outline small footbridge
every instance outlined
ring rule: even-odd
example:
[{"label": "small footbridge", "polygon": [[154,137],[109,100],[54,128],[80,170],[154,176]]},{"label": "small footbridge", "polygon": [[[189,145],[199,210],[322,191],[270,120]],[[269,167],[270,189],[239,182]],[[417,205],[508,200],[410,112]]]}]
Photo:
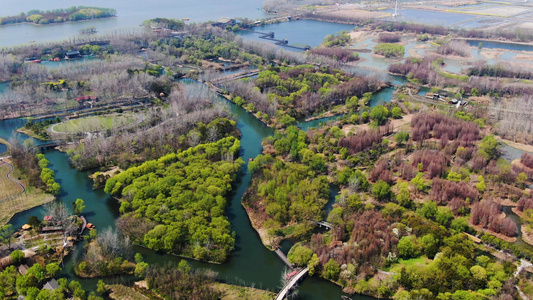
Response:
[{"label": "small footbridge", "polygon": [[254,76],[259,74],[259,70],[247,70],[249,71],[245,71],[228,75],[220,77],[210,80],[210,82],[214,85],[218,85],[227,82],[235,80]]},{"label": "small footbridge", "polygon": [[321,227],[328,229],[326,230],[331,230],[333,228],[333,224],[330,223],[325,221],[320,221],[310,220],[318,226]]},{"label": "small footbridge", "polygon": [[[289,294],[292,290],[298,284],[305,278],[309,271],[309,268],[302,269],[298,269],[294,264],[290,263],[287,257],[281,250],[282,249],[276,248],[275,252],[288,267],[295,271],[290,275],[294,274],[277,295],[275,299],[280,300],[286,299]],[[329,230],[333,229],[333,224],[329,223],[325,221],[320,221],[310,220],[319,227],[323,227]],[[298,272],[295,275],[294,272]]]},{"label": "small footbridge", "polygon": [[70,144],[74,144],[74,142],[58,141],[50,141],[50,142],[42,144],[41,144],[34,146],[38,149],[51,149],[55,148],[59,146],[69,145]]},{"label": "small footbridge", "polygon": [[276,300],[281,300],[286,299],[291,290],[300,282],[305,278],[309,271],[309,270],[310,269],[306,268],[305,269],[301,269],[297,274],[292,277],[277,295],[275,299]]},{"label": "small footbridge", "polygon": [[293,269],[296,267],[291,263],[290,263],[286,255],[278,248],[275,251],[275,252],[289,268]]},{"label": "small footbridge", "polygon": [[286,39],[276,39],[275,37],[275,33],[273,32],[263,32],[252,30],[247,30],[247,31],[258,34],[261,39],[269,40],[275,42],[275,44],[281,46],[305,51],[310,50],[311,46],[305,46],[301,47],[301,46],[290,45],[288,40]]}]

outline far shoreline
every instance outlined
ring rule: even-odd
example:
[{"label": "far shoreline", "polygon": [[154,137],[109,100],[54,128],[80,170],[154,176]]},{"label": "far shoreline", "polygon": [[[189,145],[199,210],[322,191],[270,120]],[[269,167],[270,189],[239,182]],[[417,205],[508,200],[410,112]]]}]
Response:
[{"label": "far shoreline", "polygon": [[27,21],[23,22],[10,23],[6,24],[0,24],[0,28],[7,26],[13,26],[17,25],[26,24],[38,26],[43,26],[61,24],[75,23],[79,23],[89,21],[103,20],[107,19],[116,18],[119,16],[109,16],[111,17],[106,17],[89,19],[73,21],[69,20],[70,21],[56,22],[52,22],[45,24],[39,24],[32,22]]}]

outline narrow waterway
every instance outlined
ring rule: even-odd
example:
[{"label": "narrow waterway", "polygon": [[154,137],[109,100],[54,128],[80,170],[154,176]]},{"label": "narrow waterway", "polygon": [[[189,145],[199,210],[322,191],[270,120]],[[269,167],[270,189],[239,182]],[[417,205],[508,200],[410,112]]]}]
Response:
[{"label": "narrow waterway", "polygon": [[[281,274],[286,267],[276,255],[263,246],[257,234],[251,225],[245,211],[241,205],[241,197],[250,184],[251,176],[244,165],[231,193],[231,205],[228,209],[227,214],[233,229],[236,233],[236,242],[235,249],[229,261],[220,265],[215,265],[189,260],[190,264],[196,268],[208,268],[218,273],[218,278],[225,282],[249,286],[253,285],[260,288],[278,291],[281,286]],[[89,172],[79,172],[71,166],[65,153],[53,150],[45,151],[46,158],[51,162],[50,168],[55,171],[57,180],[63,188],[62,192],[57,199],[70,207],[72,202],[79,198],[85,200],[86,208],[84,214],[90,222],[94,223],[99,230],[109,227],[115,228],[115,220],[118,216],[118,203],[102,191],[92,189],[92,180],[88,177]],[[237,126],[241,132],[241,155],[245,162],[261,153],[261,140],[274,132],[246,111],[221,97],[217,98],[224,103],[237,121]],[[305,280],[299,289],[299,299],[340,299],[341,293],[340,287],[330,282],[317,278],[312,277]],[[63,276],[79,280],[85,289],[94,291],[97,279],[79,279],[73,273],[73,267],[77,258],[80,254],[84,243],[79,243],[73,253],[65,260],[63,268]],[[179,262],[182,258],[158,253],[142,247],[135,247],[135,252],[140,252],[148,263],[161,265]],[[35,208],[16,215],[10,222],[17,228],[26,223],[29,217],[34,215],[43,218],[43,208]],[[24,124],[25,120],[18,119],[0,121],[0,136],[6,138],[17,128]],[[119,276],[104,279],[109,282],[130,282],[134,280],[133,276]],[[203,85],[194,81],[184,81],[188,86],[199,89],[208,89]],[[354,299],[371,299],[363,296],[355,296]]]},{"label": "narrow waterway", "polygon": [[[512,207],[508,206],[503,206],[503,212],[517,224],[518,232],[517,241],[514,243],[518,246],[530,249],[533,249],[533,246],[530,245],[524,242],[522,238],[521,226],[523,222],[522,222],[521,218],[512,211]],[[501,149],[502,153],[501,158],[505,159],[506,161],[511,162],[516,159],[519,159],[525,151],[518,149],[506,144],[502,144]],[[532,154],[531,152],[526,152]]]},{"label": "narrow waterway", "polygon": [[515,51],[533,51],[533,45],[529,44],[509,43],[494,41],[490,41],[474,39],[467,39],[465,42],[471,46],[478,47],[481,42],[482,48],[483,49],[501,49]]},{"label": "narrow waterway", "polygon": [[[286,267],[273,252],[267,250],[262,244],[257,234],[251,225],[241,203],[242,196],[250,184],[251,176],[247,171],[247,165],[244,165],[230,195],[231,205],[226,212],[236,234],[236,242],[235,249],[229,261],[220,265],[208,264],[192,260],[188,260],[194,268],[208,268],[217,272],[219,280],[235,284],[252,286],[277,292],[281,286],[281,274]],[[69,206],[78,198],[84,199],[87,207],[84,213],[88,220],[96,225],[99,230],[115,226],[115,220],[118,216],[118,203],[101,190],[93,190],[89,172],[79,172],[71,166],[66,154],[53,150],[45,151],[46,158],[51,162],[50,168],[55,171],[57,180],[64,189],[57,199]],[[224,103],[237,121],[237,126],[241,133],[241,155],[245,162],[261,153],[261,140],[274,132],[245,110],[218,96],[218,101]],[[339,299],[342,294],[339,286],[314,276],[306,279],[299,288],[299,299]],[[65,260],[63,267],[63,276],[80,281],[85,289],[94,291],[97,279],[79,279],[73,273],[73,267],[77,258],[81,255],[83,243],[79,243],[72,255]],[[182,258],[158,253],[142,247],[135,247],[135,252],[141,253],[150,264],[178,263]],[[26,121],[22,119],[0,121],[0,137],[8,139],[17,128],[23,126]],[[43,218],[43,208],[35,208],[16,215],[10,222],[17,228],[26,223],[29,217],[34,215]],[[374,96],[371,106],[391,100],[392,89],[386,89]],[[135,278],[131,276],[118,276],[104,279],[108,282],[131,283]],[[182,82],[195,89],[206,89],[206,93],[213,93],[204,85],[192,80],[186,80]],[[299,124],[304,129],[315,126],[322,122],[338,118],[338,116]],[[330,210],[338,193],[338,188],[332,187],[326,211]],[[511,159],[522,154],[506,148],[504,158]],[[370,297],[355,295],[351,299],[371,299]],[[396,84],[402,83],[401,78],[396,78]],[[18,135],[22,139],[28,136]]]}]

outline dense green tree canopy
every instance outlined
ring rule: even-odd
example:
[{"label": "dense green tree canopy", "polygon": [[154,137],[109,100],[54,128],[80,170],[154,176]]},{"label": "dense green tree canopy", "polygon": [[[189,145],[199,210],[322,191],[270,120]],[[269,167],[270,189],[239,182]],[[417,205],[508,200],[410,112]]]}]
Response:
[{"label": "dense green tree canopy", "polygon": [[[105,191],[121,199],[122,227],[135,240],[157,251],[173,252],[205,260],[224,261],[235,242],[230,223],[224,215],[227,204],[225,196],[232,189],[231,184],[242,163],[242,159],[232,160],[238,153],[240,142],[233,137],[227,137],[215,143],[199,145],[177,154],[168,154],[156,160],[146,162],[137,167],[133,167],[107,181]],[[132,226],[142,222],[143,226]]]}]

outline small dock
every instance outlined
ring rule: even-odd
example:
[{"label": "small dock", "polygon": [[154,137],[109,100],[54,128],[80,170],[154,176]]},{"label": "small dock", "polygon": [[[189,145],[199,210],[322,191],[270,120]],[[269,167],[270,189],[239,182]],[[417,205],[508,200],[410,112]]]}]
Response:
[{"label": "small dock", "polygon": [[279,248],[275,250],[275,252],[289,268],[294,269],[295,267],[294,265],[290,263],[286,255],[285,255]]},{"label": "small dock", "polygon": [[46,226],[42,228],[41,227],[41,232],[45,233],[54,232],[63,231],[63,228],[60,226]]},{"label": "small dock", "polygon": [[84,216],[81,216],[80,219],[81,219],[83,223],[80,231],[80,235],[82,235],[87,226],[87,222]]},{"label": "small dock", "polygon": [[218,94],[220,95],[224,95],[224,90],[215,85],[210,82],[205,82],[205,84]]}]

